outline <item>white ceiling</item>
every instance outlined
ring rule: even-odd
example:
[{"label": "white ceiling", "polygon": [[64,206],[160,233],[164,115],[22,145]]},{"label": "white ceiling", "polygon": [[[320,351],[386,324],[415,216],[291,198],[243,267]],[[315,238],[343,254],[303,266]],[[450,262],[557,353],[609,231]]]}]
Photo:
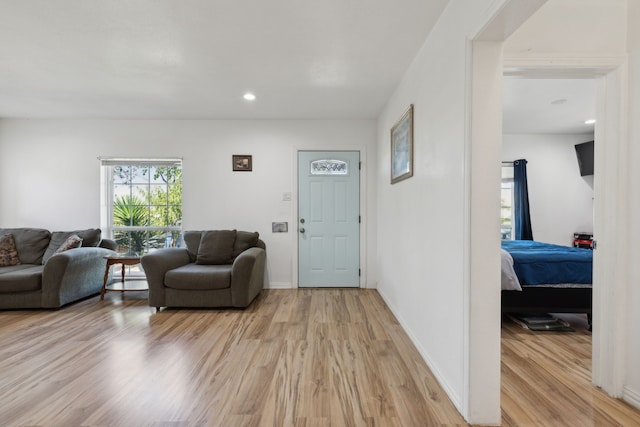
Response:
[{"label": "white ceiling", "polygon": [[584,120],[595,119],[596,109],[596,79],[531,79],[515,77],[505,77],[503,88],[503,133],[512,134],[522,133],[527,134],[547,133],[564,134],[573,134],[592,133],[595,125],[586,125]]},{"label": "white ceiling", "polygon": [[[0,5],[0,118],[156,118],[160,119],[249,118],[376,118],[449,0],[149,0],[1,0]],[[241,99],[244,91],[253,91],[258,98],[252,104]]]},{"label": "white ceiling", "polygon": [[[0,0],[0,118],[217,119],[342,118],[376,118],[449,0],[325,0],[318,2],[299,0]],[[593,80],[528,79],[505,77],[503,126],[505,133],[582,133],[594,130],[582,122],[595,114],[595,84]],[[254,92],[258,99],[250,104],[241,98],[246,91]],[[563,105],[551,105],[556,99],[567,99]]]}]

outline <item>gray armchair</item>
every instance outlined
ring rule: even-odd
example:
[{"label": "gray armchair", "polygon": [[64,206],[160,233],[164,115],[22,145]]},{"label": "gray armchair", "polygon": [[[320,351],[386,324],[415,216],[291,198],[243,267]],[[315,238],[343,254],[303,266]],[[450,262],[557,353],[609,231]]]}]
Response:
[{"label": "gray armchair", "polygon": [[157,308],[164,307],[247,307],[260,292],[263,287],[266,256],[266,246],[256,233],[232,230],[213,230],[211,231],[188,231],[183,234],[187,248],[169,248],[157,250],[142,257],[141,261],[149,286],[149,305]]}]

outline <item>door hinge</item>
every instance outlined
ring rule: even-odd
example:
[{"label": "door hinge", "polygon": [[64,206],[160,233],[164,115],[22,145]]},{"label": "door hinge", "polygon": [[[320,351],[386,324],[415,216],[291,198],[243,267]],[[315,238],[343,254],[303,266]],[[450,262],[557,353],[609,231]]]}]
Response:
[{"label": "door hinge", "polygon": [[361,215],[359,215],[359,221],[357,222],[361,223]]},{"label": "door hinge", "polygon": [[359,166],[359,170],[361,170],[362,163],[360,160],[358,166]]},{"label": "door hinge", "polygon": [[361,274],[361,270],[359,267],[358,271],[358,275],[360,278]]}]

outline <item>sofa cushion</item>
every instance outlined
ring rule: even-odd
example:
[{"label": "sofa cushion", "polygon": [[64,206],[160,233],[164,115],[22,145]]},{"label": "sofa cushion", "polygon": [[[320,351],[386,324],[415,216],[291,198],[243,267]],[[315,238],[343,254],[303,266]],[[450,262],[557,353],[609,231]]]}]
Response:
[{"label": "sofa cushion", "polygon": [[51,233],[47,230],[34,228],[14,228],[12,229],[0,229],[0,236],[8,234],[13,234],[21,263],[26,264],[41,264],[43,256],[50,242]]},{"label": "sofa cushion", "polygon": [[203,233],[201,238],[196,261],[196,264],[209,265],[218,265],[231,264],[233,261],[233,252],[236,235],[236,230],[211,230]]},{"label": "sofa cushion", "polygon": [[13,266],[21,264],[18,254],[13,234],[7,234],[0,237],[0,267]]},{"label": "sofa cushion", "polygon": [[255,232],[237,231],[236,238],[234,243],[233,256],[234,259],[241,253],[248,249],[256,246],[258,242],[259,237],[259,233]]},{"label": "sofa cushion", "polygon": [[41,289],[43,265],[21,264],[21,265],[9,267],[4,267],[0,269],[0,294],[5,293],[23,292],[36,291]]},{"label": "sofa cushion", "polygon": [[169,271],[165,274],[164,283],[166,287],[181,290],[205,290],[230,288],[232,265],[210,265],[188,264]]}]

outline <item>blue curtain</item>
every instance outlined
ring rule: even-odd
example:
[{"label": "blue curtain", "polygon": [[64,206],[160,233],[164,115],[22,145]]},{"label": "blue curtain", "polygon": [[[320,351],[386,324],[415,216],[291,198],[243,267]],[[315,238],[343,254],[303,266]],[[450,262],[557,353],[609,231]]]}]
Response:
[{"label": "blue curtain", "polygon": [[514,203],[515,225],[515,236],[516,240],[533,240],[529,205],[528,190],[526,167],[527,162],[524,158],[514,161]]}]

